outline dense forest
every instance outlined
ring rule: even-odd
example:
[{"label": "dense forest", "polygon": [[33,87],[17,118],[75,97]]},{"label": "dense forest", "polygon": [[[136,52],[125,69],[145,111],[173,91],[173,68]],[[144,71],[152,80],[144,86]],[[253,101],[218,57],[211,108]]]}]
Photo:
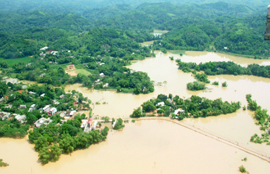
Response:
[{"label": "dense forest", "polygon": [[[252,56],[254,58],[266,58],[270,55],[268,51],[269,43],[263,40],[263,35],[265,27],[265,11],[257,9],[258,6],[231,4],[223,2],[217,2],[213,3],[191,4],[151,3],[146,3],[136,6],[124,4],[116,4],[112,6],[105,7],[99,7],[89,10],[78,8],[81,11],[78,13],[66,10],[51,11],[50,9],[42,8],[18,10],[7,13],[0,12],[0,35],[1,39],[0,46],[0,57],[5,58],[9,58],[22,57],[30,55],[35,55],[42,46],[48,46],[55,45],[55,42],[62,42],[66,40],[72,45],[76,45],[79,39],[73,40],[73,37],[80,37],[81,34],[95,28],[112,28],[123,31],[127,37],[129,37],[137,42],[149,41],[155,39],[151,33],[156,29],[170,30],[170,32],[162,36],[162,40],[156,41],[151,49],[184,50],[207,50],[233,53]],[[57,50],[62,49],[63,45],[59,47],[53,47]],[[9,55],[14,52],[14,55]]]}]

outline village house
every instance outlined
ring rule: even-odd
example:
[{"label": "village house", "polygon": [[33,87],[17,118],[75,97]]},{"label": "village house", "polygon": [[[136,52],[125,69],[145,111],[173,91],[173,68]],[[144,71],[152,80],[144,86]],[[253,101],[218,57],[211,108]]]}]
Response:
[{"label": "village house", "polygon": [[40,95],[40,97],[44,97],[45,95],[45,93],[44,93]]},{"label": "village house", "polygon": [[58,97],[62,99],[63,98],[64,98],[65,95],[63,94]]},{"label": "village house", "polygon": [[25,115],[20,115],[14,114],[16,115],[15,118],[16,119],[21,122],[22,125],[25,121],[26,117]]},{"label": "village house", "polygon": [[160,106],[161,107],[165,106],[165,103],[164,102],[160,102],[156,104],[156,106]]},{"label": "village house", "polygon": [[34,95],[37,93],[30,91],[29,90],[29,94]]},{"label": "village house", "polygon": [[0,118],[2,118],[2,121],[5,120],[10,117],[11,114],[6,112],[0,112]]},{"label": "village house", "polygon": [[173,112],[175,113],[173,114],[178,115],[179,112],[182,113],[186,112],[184,111],[186,110],[178,109]]},{"label": "village house", "polygon": [[50,105],[46,105],[42,110],[45,112],[48,112],[50,109]]},{"label": "village house", "polygon": [[48,112],[48,114],[52,116],[53,115],[57,112],[57,110],[54,106],[54,108],[51,108]]},{"label": "village house", "polygon": [[39,127],[44,124],[45,125],[47,125],[51,122],[53,121],[51,119],[41,118],[35,122],[34,125],[37,127]]},{"label": "village house", "polygon": [[71,70],[75,69],[75,65],[73,64],[69,65],[67,65],[67,69],[70,70]]},{"label": "village house", "polygon": [[61,103],[56,100],[53,100],[53,102],[55,105],[59,105]]},{"label": "village house", "polygon": [[19,109],[25,109],[26,107],[26,105],[21,105],[20,104]]},{"label": "village house", "polygon": [[47,50],[49,48],[46,46],[42,48],[39,49],[42,51]]},{"label": "village house", "polygon": [[103,86],[103,88],[108,87],[109,87],[109,83],[105,83]]},{"label": "village house", "polygon": [[100,76],[101,77],[105,77],[104,73],[100,73],[99,77]]},{"label": "village house", "polygon": [[36,109],[35,106],[35,104],[32,104],[29,109],[28,112],[30,112]]}]

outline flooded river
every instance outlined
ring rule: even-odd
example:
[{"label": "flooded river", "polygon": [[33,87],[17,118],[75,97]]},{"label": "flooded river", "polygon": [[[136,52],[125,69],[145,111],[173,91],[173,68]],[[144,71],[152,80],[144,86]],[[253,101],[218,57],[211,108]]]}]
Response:
[{"label": "flooded river", "polygon": [[[67,155],[62,155],[57,163],[50,163],[44,166],[37,163],[37,154],[33,151],[33,147],[24,140],[20,140],[0,139],[1,145],[0,154],[10,165],[9,167],[0,169],[1,173],[25,173],[42,174],[48,173],[59,174],[64,173],[68,174],[79,173],[87,173],[93,171],[98,174],[103,174],[107,173],[114,174],[136,174],[140,173],[147,174],[153,174],[168,173],[172,174],[183,173],[193,174],[202,173],[237,174],[239,166],[244,165],[250,173],[265,174],[270,171],[270,167],[269,163],[239,150],[217,141],[189,130],[171,122],[156,120],[150,120],[146,121],[138,121],[134,123],[128,123],[123,131],[111,131],[106,141],[96,145],[91,146],[87,149],[74,152],[71,156]],[[247,162],[240,161],[247,156]],[[12,149],[10,152],[3,149]]]},{"label": "flooded river", "polygon": [[[70,156],[63,154],[58,162],[42,166],[37,161],[38,157],[32,146],[25,140],[0,139],[0,158],[2,158],[11,165],[6,168],[0,169],[0,173],[74,173],[92,171],[96,173],[213,173],[238,173],[238,167],[243,164],[250,173],[262,174],[270,172],[270,164],[260,159],[235,148],[222,143],[173,123],[167,121],[155,120],[145,120],[134,123],[128,123],[123,131],[110,131],[107,141],[101,143],[97,145],[92,146],[88,149],[75,152]],[[186,84],[195,80],[191,73],[185,73],[177,69],[176,62],[169,59],[169,55],[187,62],[227,61],[231,60],[244,66],[253,63],[268,65],[270,61],[241,58],[220,54],[204,52],[187,52],[184,56],[168,54],[167,55],[157,52],[157,58],[148,58],[142,61],[137,62],[128,67],[134,70],[147,72],[152,80],[157,84],[159,81],[162,86],[155,86],[155,92],[147,95],[138,95],[118,93],[114,91],[105,91],[89,90],[77,84],[67,86],[66,91],[73,89],[83,93],[87,97],[92,100],[94,116],[103,116],[127,118],[132,113],[133,109],[138,107],[144,102],[155,97],[159,94],[172,94],[187,98],[194,94],[212,99],[220,98],[230,101],[241,101],[242,105],[247,105],[245,95],[250,93],[260,106],[270,110],[270,93],[268,92],[270,88],[270,79],[252,76],[233,76],[229,75],[211,76],[209,78],[211,82],[216,81],[220,82],[220,86],[207,85],[208,90],[197,92],[186,91]],[[250,137],[255,133],[260,134],[260,128],[253,123],[252,112],[239,110],[237,113],[213,117],[194,119],[185,119],[184,123],[188,124],[253,150],[270,156],[270,146],[253,144],[249,142]],[[228,88],[222,88],[221,83],[227,80]],[[240,160],[246,157],[248,158],[247,163]],[[96,102],[102,103],[96,106]],[[104,102],[108,104],[101,104]]]}]

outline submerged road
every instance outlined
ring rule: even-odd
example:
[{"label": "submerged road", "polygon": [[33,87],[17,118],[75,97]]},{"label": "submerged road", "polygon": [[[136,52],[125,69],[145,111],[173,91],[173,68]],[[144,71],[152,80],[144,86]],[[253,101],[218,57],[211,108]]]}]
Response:
[{"label": "submerged road", "polygon": [[206,136],[221,142],[236,148],[250,154],[255,156],[270,163],[270,157],[266,155],[260,153],[247,148],[242,146],[237,143],[232,142],[223,138],[217,136],[209,133],[193,126],[187,124],[180,121],[169,119],[171,118],[163,117],[143,117],[145,118],[140,118],[137,120],[163,120],[172,122],[184,127],[191,130]]}]

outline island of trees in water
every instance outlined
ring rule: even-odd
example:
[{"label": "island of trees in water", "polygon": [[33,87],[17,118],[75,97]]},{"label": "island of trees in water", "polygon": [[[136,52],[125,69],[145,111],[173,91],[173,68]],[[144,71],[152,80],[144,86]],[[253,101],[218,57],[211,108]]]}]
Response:
[{"label": "island of trees in water", "polygon": [[254,134],[251,138],[250,141],[255,143],[259,143],[260,144],[265,143],[268,145],[270,145],[270,140],[269,142],[270,136],[270,117],[266,109],[262,109],[261,106],[259,106],[255,100],[252,100],[252,98],[251,94],[247,94],[246,97],[248,104],[248,109],[252,110],[250,111],[255,111],[254,115],[255,121],[256,119],[256,124],[260,126],[260,129],[262,132],[260,137],[258,134]]},{"label": "island of trees in water", "polygon": [[240,102],[232,102],[230,103],[226,101],[224,102],[220,98],[215,100],[211,100],[203,97],[195,96],[194,95],[187,99],[181,98],[178,96],[173,96],[172,94],[166,95],[161,94],[156,98],[143,103],[139,108],[135,109],[131,115],[132,118],[148,116],[154,116],[156,112],[158,115],[163,116],[175,118],[179,120],[183,120],[185,118],[196,118],[201,117],[214,116],[236,112],[241,106]]},{"label": "island of trees in water", "polygon": [[270,78],[270,66],[261,66],[257,64],[251,64],[246,67],[243,67],[235,63],[230,61],[228,62],[210,62],[197,64],[195,63],[187,63],[183,62],[179,59],[175,61],[177,61],[179,69],[180,69],[185,72],[202,71],[206,72],[204,73],[206,74],[202,75],[201,73],[199,78],[197,77],[197,73],[195,77],[200,81],[204,82],[208,82],[207,75],[219,75],[223,74],[236,75],[252,75],[261,77]]}]

